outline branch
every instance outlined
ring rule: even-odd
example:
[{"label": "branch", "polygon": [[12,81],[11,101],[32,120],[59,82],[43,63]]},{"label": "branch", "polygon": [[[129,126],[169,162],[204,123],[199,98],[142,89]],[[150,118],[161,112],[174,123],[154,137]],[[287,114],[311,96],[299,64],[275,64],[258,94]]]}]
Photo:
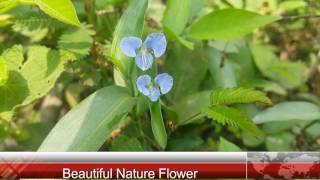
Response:
[{"label": "branch", "polygon": [[292,20],[303,19],[307,19],[320,18],[320,15],[308,15],[304,16],[283,16],[281,20]]}]

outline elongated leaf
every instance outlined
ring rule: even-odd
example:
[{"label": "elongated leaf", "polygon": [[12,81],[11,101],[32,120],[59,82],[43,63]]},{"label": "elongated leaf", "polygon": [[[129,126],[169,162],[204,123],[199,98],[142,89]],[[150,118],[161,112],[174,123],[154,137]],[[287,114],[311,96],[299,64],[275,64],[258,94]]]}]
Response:
[{"label": "elongated leaf", "polygon": [[0,86],[4,85],[6,83],[8,79],[8,73],[5,62],[4,61],[3,57],[0,56]]},{"label": "elongated leaf", "polygon": [[248,34],[257,28],[261,27],[265,25],[280,19],[280,17],[274,16],[266,16],[262,15],[252,12],[244,10],[238,9],[224,9],[222,10],[218,10],[211,13],[203,17],[191,27],[190,33],[189,35],[194,38],[199,39],[207,39],[226,40],[237,39],[242,37]]},{"label": "elongated leaf", "polygon": [[157,103],[150,103],[151,122],[152,131],[156,140],[162,149],[166,149],[165,148],[167,144],[167,135],[163,119],[162,117],[161,106],[160,102],[155,102]]},{"label": "elongated leaf", "polygon": [[228,89],[213,91],[211,95],[211,101],[213,105],[226,105],[242,103],[253,103],[258,102],[267,104],[271,104],[271,102],[269,98],[263,92],[254,90],[252,89],[238,88],[234,88],[232,89]]},{"label": "elongated leaf", "polygon": [[238,152],[242,151],[239,147],[229,141],[222,137],[220,137],[220,141],[218,149],[220,150],[218,151],[231,152]]},{"label": "elongated leaf", "polygon": [[169,74],[173,76],[174,80],[174,85],[172,91],[168,94],[172,99],[174,101],[178,100],[184,97],[197,91],[200,84],[207,72],[207,65],[206,61],[202,56],[201,52],[201,47],[197,47],[199,51],[194,52],[187,49],[180,45],[176,45],[172,50],[168,52],[168,56],[165,63],[165,68]]},{"label": "elongated leaf", "polygon": [[282,121],[301,120],[307,120],[305,121],[320,119],[320,108],[317,106],[311,103],[307,102],[301,102],[297,101],[295,102],[284,102],[276,105],[263,111],[256,115],[253,119],[253,121],[257,124],[275,121]]},{"label": "elongated leaf", "polygon": [[247,131],[254,136],[257,137],[260,135],[259,129],[256,126],[246,115],[237,109],[225,106],[213,106],[215,107],[204,109],[203,111],[208,117],[214,120],[223,125],[229,125],[235,127],[241,128],[242,130]]},{"label": "elongated leaf", "polygon": [[2,86],[0,88],[0,115],[2,119],[10,120],[16,108],[32,103],[35,100],[45,95],[54,85],[56,81],[64,69],[64,64],[67,62],[65,57],[57,52],[42,46],[33,46],[29,48],[28,53],[27,59],[24,63],[23,50],[21,46],[14,46],[4,52],[2,56],[4,59],[9,73],[7,82]]},{"label": "elongated leaf", "polygon": [[299,86],[306,81],[306,74],[307,69],[305,65],[299,62],[295,63],[287,61],[283,61],[278,58],[275,54],[276,49],[274,47],[266,45],[252,45],[251,48],[255,63],[263,75],[277,82],[287,89],[291,89]]},{"label": "elongated leaf", "polygon": [[[215,49],[216,48],[210,48],[210,47],[207,49],[209,70],[211,74],[214,81],[214,87],[218,89],[231,88],[235,87],[238,85],[237,84],[234,72],[232,67],[227,58],[223,57],[222,53]],[[221,61],[224,61],[223,66],[221,66]]]},{"label": "elongated leaf", "polygon": [[148,0],[133,0],[126,11],[124,13],[118,23],[115,31],[111,49],[111,57],[113,62],[121,72],[120,74],[116,68],[115,75],[116,84],[123,85],[124,79],[123,75],[127,76],[131,75],[130,73],[131,67],[134,62],[132,58],[127,58],[122,52],[120,48],[120,43],[123,37],[130,36],[134,36],[141,37],[143,31],[145,14],[148,4]]},{"label": "elongated leaf", "polygon": [[56,1],[48,0],[22,0],[22,4],[23,3],[29,4],[32,3],[36,5],[44,12],[50,16],[59,20],[65,23],[77,26],[81,25],[80,24],[79,20],[78,20],[76,12],[71,0],[54,0]]},{"label": "elongated leaf", "polygon": [[171,0],[167,1],[166,9],[164,14],[163,21],[164,27],[168,28],[169,29],[175,34],[178,36],[182,33],[189,19],[191,8],[191,1],[193,0],[186,0],[180,1],[174,0]]},{"label": "elongated leaf", "polygon": [[65,115],[56,125],[43,142],[38,151],[97,151],[109,136],[112,131],[117,128],[124,118],[124,117],[133,107],[135,103],[135,99],[131,97],[125,88],[114,86],[110,86],[99,90],[88,97],[77,106]]},{"label": "elongated leaf", "polygon": [[67,52],[74,56],[74,59],[80,60],[89,54],[93,41],[93,40],[92,36],[95,34],[94,30],[90,29],[90,27],[85,25],[83,25],[79,28],[71,28],[68,30],[61,36],[59,42],[58,40],[59,49]]}]

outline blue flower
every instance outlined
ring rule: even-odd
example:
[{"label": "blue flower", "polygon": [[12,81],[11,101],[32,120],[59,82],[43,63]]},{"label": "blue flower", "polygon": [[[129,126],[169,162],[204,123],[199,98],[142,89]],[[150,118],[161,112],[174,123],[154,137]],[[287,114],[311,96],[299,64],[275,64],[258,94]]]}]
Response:
[{"label": "blue flower", "polygon": [[151,68],[154,58],[157,58],[164,54],[167,44],[166,39],[163,33],[153,33],[148,35],[143,43],[141,39],[137,37],[131,36],[125,37],[121,40],[120,45],[120,47],[124,54],[129,57],[134,57],[136,65],[142,70],[145,71]]},{"label": "blue flower", "polygon": [[172,89],[173,83],[173,79],[169,74],[165,73],[155,76],[157,77],[155,78],[153,82],[151,78],[149,75],[145,75],[139,76],[136,82],[137,87],[140,92],[144,95],[148,97],[149,97],[150,100],[154,102],[158,100],[160,96],[161,95],[166,94]]}]

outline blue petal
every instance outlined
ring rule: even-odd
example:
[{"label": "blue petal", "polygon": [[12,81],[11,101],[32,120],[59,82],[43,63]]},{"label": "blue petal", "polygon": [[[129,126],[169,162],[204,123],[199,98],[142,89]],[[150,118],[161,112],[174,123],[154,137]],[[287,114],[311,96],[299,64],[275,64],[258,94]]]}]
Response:
[{"label": "blue petal", "polygon": [[162,94],[166,94],[167,93],[172,89],[173,83],[173,79],[169,74],[165,73],[161,74],[160,74],[156,76],[155,81],[156,83],[159,87]]},{"label": "blue petal", "polygon": [[128,56],[129,57],[135,57],[137,56],[136,51],[140,48],[142,44],[142,40],[140,38],[132,36],[128,36],[123,38],[122,39],[120,43],[120,47],[124,54]]},{"label": "blue petal", "polygon": [[158,58],[159,57],[165,52],[167,44],[166,39],[163,33],[153,33],[148,35],[144,43],[144,46],[149,49],[153,51],[155,56],[156,57]]},{"label": "blue petal", "polygon": [[160,96],[160,92],[159,89],[155,88],[154,87],[151,91],[151,92],[148,96],[151,101],[154,102],[158,100]]},{"label": "blue petal", "polygon": [[135,59],[135,62],[138,67],[142,70],[145,71],[150,68],[151,68],[153,61],[153,57],[149,52],[145,51],[146,52],[142,52],[142,53],[137,55]]},{"label": "blue petal", "polygon": [[149,85],[151,82],[151,77],[148,75],[141,75],[143,76],[139,76],[136,82],[137,87],[140,92],[146,96],[148,96],[152,93],[151,92],[148,87],[149,87]]}]

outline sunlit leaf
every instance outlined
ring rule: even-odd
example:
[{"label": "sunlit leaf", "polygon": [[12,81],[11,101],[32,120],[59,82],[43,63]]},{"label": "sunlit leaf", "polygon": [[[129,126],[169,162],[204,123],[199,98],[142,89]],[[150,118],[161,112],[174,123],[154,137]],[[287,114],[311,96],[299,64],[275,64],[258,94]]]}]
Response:
[{"label": "sunlit leaf", "polygon": [[35,100],[47,94],[49,90],[53,87],[56,81],[64,69],[64,64],[67,62],[65,58],[56,51],[51,50],[48,48],[41,46],[33,46],[28,48],[28,55],[26,61],[24,62],[23,54],[23,50],[21,46],[14,46],[3,53],[2,57],[3,57],[7,66],[9,72],[7,81],[4,85],[0,87],[0,116],[5,119],[10,120],[16,108],[32,103]]},{"label": "sunlit leaf", "polygon": [[8,79],[8,73],[6,65],[4,61],[3,57],[0,56],[0,86],[4,85],[7,81]]},{"label": "sunlit leaf", "polygon": [[240,9],[223,9],[221,10],[217,10],[199,19],[199,21],[192,25],[189,35],[194,38],[199,39],[206,39],[227,40],[238,39],[250,33],[254,30],[258,28],[280,19],[280,17],[274,16],[270,16],[262,15],[252,12]]}]

